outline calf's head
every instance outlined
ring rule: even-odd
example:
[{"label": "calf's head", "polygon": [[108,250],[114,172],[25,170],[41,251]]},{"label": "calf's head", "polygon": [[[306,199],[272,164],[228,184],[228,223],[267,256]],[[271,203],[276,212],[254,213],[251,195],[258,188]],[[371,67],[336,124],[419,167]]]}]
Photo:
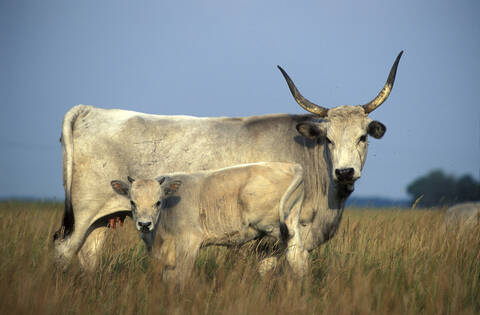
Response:
[{"label": "calf's head", "polygon": [[302,96],[286,72],[278,66],[284,77],[294,98],[300,106],[314,115],[310,118],[297,124],[296,129],[303,136],[310,139],[314,139],[325,145],[325,152],[330,163],[332,180],[337,183],[346,184],[352,184],[360,178],[362,169],[366,159],[368,144],[368,136],[379,139],[384,135],[386,128],[382,123],[370,119],[367,115],[381,105],[388,97],[393,87],[398,64],[403,52],[402,50],[397,57],[390,71],[389,76],[382,90],[372,101],[364,105],[350,105],[334,107],[330,109],[314,104]]},{"label": "calf's head", "polygon": [[181,183],[179,180],[175,180],[163,176],[156,179],[143,179],[135,180],[128,176],[128,183],[118,180],[111,181],[111,185],[114,191],[130,200],[132,214],[137,230],[143,233],[147,233],[153,231],[158,220],[161,211],[165,206],[167,197],[177,191]]}]

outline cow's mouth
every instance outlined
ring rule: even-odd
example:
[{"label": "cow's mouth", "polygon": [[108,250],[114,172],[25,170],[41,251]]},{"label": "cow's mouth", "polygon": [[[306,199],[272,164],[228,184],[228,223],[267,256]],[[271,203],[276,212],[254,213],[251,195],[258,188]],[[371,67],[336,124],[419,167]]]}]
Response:
[{"label": "cow's mouth", "polygon": [[357,179],[342,180],[336,179],[335,178],[335,183],[339,185],[354,185]]},{"label": "cow's mouth", "polygon": [[349,168],[339,168],[335,169],[335,176],[334,176],[336,181],[345,184],[353,184],[358,177],[355,176],[355,169],[351,167],[347,167]]},{"label": "cow's mouth", "polygon": [[336,185],[337,197],[342,198],[347,198],[354,190],[354,182],[355,181],[346,183],[344,182],[340,182],[336,181]]}]

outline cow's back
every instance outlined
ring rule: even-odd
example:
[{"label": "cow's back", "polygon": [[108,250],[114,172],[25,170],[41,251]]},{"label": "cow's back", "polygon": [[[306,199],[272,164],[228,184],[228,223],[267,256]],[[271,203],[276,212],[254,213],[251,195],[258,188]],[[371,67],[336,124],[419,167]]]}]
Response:
[{"label": "cow's back", "polygon": [[[298,134],[295,128],[297,121],[306,119],[309,115],[295,115],[277,114],[239,118],[217,117],[167,116],[153,115],[114,109],[107,110],[89,106],[77,119],[73,127],[75,155],[79,158],[84,157],[96,157],[100,155],[120,161],[134,172],[142,173],[155,172],[165,173],[172,172],[191,172],[228,167],[239,164],[265,161],[302,162],[305,157],[297,150],[303,150],[305,144],[297,139]],[[131,174],[140,177],[149,177],[141,174]]]},{"label": "cow's back", "polygon": [[467,225],[474,225],[480,223],[480,202],[467,202],[465,203],[461,203],[453,206],[448,209],[445,213],[445,222],[454,224],[463,223]]}]

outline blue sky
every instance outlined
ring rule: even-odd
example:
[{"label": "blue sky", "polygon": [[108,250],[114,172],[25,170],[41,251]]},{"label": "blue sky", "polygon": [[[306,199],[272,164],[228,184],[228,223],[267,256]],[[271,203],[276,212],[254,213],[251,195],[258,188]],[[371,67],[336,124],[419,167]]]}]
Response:
[{"label": "blue sky", "polygon": [[202,116],[245,116],[269,113],[303,113],[302,109],[295,103],[276,65],[284,67],[305,97],[318,104],[329,107],[345,104],[362,104],[374,97],[384,84],[390,67],[399,51],[405,51],[399,66],[395,86],[389,100],[369,116],[387,125],[387,132],[383,139],[370,141],[369,153],[362,177],[356,186],[355,196],[406,197],[405,185],[433,168],[441,168],[453,175],[469,174],[480,180],[480,105],[478,99],[480,64],[480,1],[470,1],[198,1],[19,1],[1,0],[0,5],[0,94],[1,98],[0,131],[0,197],[23,196],[63,199],[61,171],[61,147],[58,141],[63,114],[75,104],[88,104],[106,108],[120,108],[159,114],[182,114]]}]

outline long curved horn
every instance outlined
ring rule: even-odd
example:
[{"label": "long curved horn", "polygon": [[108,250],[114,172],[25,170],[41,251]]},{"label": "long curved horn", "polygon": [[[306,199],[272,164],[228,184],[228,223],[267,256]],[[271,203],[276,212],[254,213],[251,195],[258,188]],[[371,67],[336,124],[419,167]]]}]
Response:
[{"label": "long curved horn", "polygon": [[401,57],[404,51],[401,51],[398,55],[391,69],[387,80],[384,86],[377,96],[373,100],[366,104],[362,106],[366,114],[370,113],[382,104],[388,97],[393,87],[395,79],[398,64]]},{"label": "long curved horn", "polygon": [[325,117],[327,115],[328,109],[317,105],[304,98],[298,90],[288,75],[281,67],[277,65],[278,69],[280,70],[283,75],[294,98],[299,105],[303,108],[309,112],[317,115],[321,117]]}]

